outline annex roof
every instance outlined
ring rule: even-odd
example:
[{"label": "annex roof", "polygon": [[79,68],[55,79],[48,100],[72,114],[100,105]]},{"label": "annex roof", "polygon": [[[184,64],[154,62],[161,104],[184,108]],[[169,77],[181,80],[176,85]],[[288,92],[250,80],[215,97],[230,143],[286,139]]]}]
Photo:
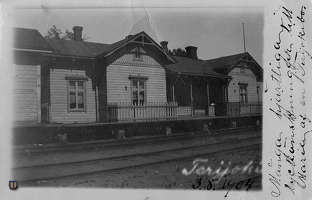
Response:
[{"label": "annex roof", "polygon": [[259,64],[254,60],[248,52],[244,53],[243,53],[227,56],[218,58],[207,60],[205,60],[205,62],[204,67],[207,68],[214,69],[212,70],[226,69],[229,71],[240,61],[244,61],[251,62],[255,64],[253,67],[256,71],[260,72],[264,71],[263,70]]},{"label": "annex roof", "polygon": [[67,40],[46,38],[45,38],[49,43],[55,50],[55,54],[59,54],[65,56],[69,56],[87,58],[93,58],[98,55],[108,50],[110,46],[109,44],[95,43],[91,42],[87,42],[68,40]]},{"label": "annex roof", "polygon": [[17,50],[23,50],[42,51],[51,51],[51,54],[54,49],[53,48],[36,29],[20,28],[13,28],[13,48]]},{"label": "annex roof", "polygon": [[105,55],[113,51],[119,47],[123,45],[130,39],[134,37],[135,35],[130,38],[126,38],[112,44],[97,43],[81,41],[68,40],[49,38],[47,37],[45,38],[49,43],[55,50],[55,54],[58,54],[64,56],[68,56],[86,58],[94,58],[101,55]]},{"label": "annex roof", "polygon": [[226,76],[218,73],[209,68],[205,67],[204,65],[206,61],[205,60],[197,59],[193,59],[186,57],[171,56],[175,59],[176,63],[166,65],[166,69],[167,69],[172,73],[182,74],[187,75],[208,76],[213,77],[225,78],[229,78],[229,76]]},{"label": "annex roof", "polygon": [[236,63],[237,63],[237,61],[243,58],[245,54],[246,53],[239,53],[241,54],[237,54],[223,57],[213,59],[205,60],[205,64],[209,66],[210,68],[214,69],[230,67]]}]

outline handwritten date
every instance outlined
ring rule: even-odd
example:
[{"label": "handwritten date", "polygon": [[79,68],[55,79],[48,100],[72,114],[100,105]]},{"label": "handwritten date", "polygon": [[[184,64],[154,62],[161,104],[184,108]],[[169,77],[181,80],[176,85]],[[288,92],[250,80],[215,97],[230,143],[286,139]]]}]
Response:
[{"label": "handwritten date", "polygon": [[[227,193],[225,195],[226,198],[231,189],[242,190],[245,186],[245,190],[248,191],[251,187],[252,189],[253,185],[254,181],[253,182],[250,178],[246,181],[247,180],[241,180],[243,181],[236,182],[232,179],[225,179],[222,186],[216,189],[228,189]],[[203,186],[203,188],[209,190],[215,190],[216,188],[216,184],[221,180],[217,179],[210,179],[209,178],[208,183],[206,186],[202,183],[204,182],[202,177],[196,179],[196,183],[194,184],[192,184],[192,188],[201,190]]]}]

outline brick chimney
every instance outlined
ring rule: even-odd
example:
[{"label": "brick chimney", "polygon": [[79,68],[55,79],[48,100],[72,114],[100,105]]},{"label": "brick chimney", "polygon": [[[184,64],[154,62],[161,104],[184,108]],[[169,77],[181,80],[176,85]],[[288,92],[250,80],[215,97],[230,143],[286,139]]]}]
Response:
[{"label": "brick chimney", "polygon": [[168,41],[164,41],[160,42],[160,43],[162,47],[165,52],[168,52]]},{"label": "brick chimney", "polygon": [[194,59],[198,59],[197,54],[197,47],[193,46],[187,46],[186,48],[185,46],[186,53],[189,58]]},{"label": "brick chimney", "polygon": [[74,41],[82,41],[82,33],[83,27],[78,26],[74,26],[76,27],[73,27],[74,35]]}]

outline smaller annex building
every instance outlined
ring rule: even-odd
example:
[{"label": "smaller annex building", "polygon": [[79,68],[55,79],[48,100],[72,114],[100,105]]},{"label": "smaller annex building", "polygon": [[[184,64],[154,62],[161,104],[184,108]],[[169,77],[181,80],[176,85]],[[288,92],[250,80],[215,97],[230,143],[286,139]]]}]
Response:
[{"label": "smaller annex building", "polygon": [[167,73],[167,80],[168,96],[170,101],[177,102],[180,110],[180,115],[197,115],[238,116],[244,114],[262,114],[262,96],[263,74],[263,70],[260,65],[256,62],[248,52],[209,60],[197,59],[197,47],[189,46],[186,50],[187,57],[180,57],[174,56],[172,57],[176,62],[166,66]]},{"label": "smaller annex building", "polygon": [[74,30],[74,40],[65,40],[45,38],[35,29],[14,28],[14,66],[16,73],[14,89],[15,101],[14,120],[18,122],[31,123],[86,123],[116,121],[146,121],[175,119],[179,116],[186,115],[235,115],[261,113],[262,91],[262,69],[256,62],[249,53],[245,53],[209,60],[197,59],[197,48],[192,46],[186,47],[188,57],[168,56],[167,42],[162,42],[158,44],[144,32],[127,36],[123,39],[112,44],[95,43],[82,41],[82,27],[76,26]]},{"label": "smaller annex building", "polygon": [[14,121],[26,123],[40,123],[42,114],[41,113],[41,104],[42,106],[41,97],[41,78],[43,61],[44,59],[43,54],[47,55],[53,53],[54,49],[42,36],[37,30],[33,29],[15,28],[13,38],[13,62],[12,67],[14,72],[13,77],[13,107],[13,115]]}]

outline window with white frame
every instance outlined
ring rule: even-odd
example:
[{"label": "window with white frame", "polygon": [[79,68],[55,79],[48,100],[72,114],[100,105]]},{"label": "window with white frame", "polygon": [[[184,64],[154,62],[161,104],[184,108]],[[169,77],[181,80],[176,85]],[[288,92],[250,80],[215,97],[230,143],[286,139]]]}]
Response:
[{"label": "window with white frame", "polygon": [[134,105],[143,105],[146,101],[146,80],[142,80],[135,79],[131,80],[132,103]]},{"label": "window with white frame", "polygon": [[247,95],[247,84],[240,84],[239,87],[239,101],[242,103],[246,103],[248,102]]},{"label": "window with white frame", "polygon": [[84,80],[68,80],[68,111],[86,111],[86,93],[85,89],[86,85],[86,81]]}]

